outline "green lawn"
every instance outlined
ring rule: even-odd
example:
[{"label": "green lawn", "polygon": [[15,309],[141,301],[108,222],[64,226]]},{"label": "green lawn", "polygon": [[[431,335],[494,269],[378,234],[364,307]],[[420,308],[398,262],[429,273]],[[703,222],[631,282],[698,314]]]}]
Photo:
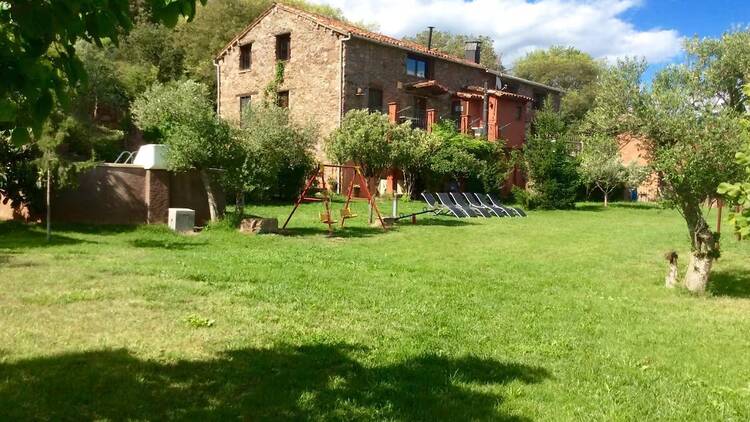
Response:
[{"label": "green lawn", "polygon": [[[364,225],[362,203],[358,203],[360,217],[336,237],[326,238],[323,224],[316,222],[319,205],[305,205],[293,220],[291,235],[246,236],[217,225],[196,236],[179,236],[162,227],[60,227],[51,245],[45,244],[42,228],[0,222],[0,420],[160,419],[497,420],[750,420],[750,242],[740,244],[726,235],[723,256],[716,266],[711,295],[698,297],[663,288],[665,250],[677,248],[685,265],[687,241],[684,223],[674,211],[645,207],[581,205],[577,211],[531,213],[528,219],[457,220],[429,216],[386,233]],[[250,207],[252,213],[284,218],[290,206]]]}]

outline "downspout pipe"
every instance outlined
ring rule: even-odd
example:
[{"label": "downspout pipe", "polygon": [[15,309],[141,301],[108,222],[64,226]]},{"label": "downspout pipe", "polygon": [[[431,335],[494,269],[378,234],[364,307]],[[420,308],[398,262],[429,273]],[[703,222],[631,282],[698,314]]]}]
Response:
[{"label": "downspout pipe", "polygon": [[217,58],[213,60],[216,71],[216,114],[221,117],[220,100],[220,89],[221,85],[220,72],[220,66]]},{"label": "downspout pipe", "polygon": [[[351,34],[348,34],[341,38],[340,47],[340,102],[339,106],[340,110],[339,127],[343,121],[344,115],[345,82],[345,42],[351,40]],[[336,190],[339,195],[342,191],[341,185],[343,181],[342,169],[337,167],[337,179],[338,181]]]},{"label": "downspout pipe", "polygon": [[484,138],[488,138],[488,104],[489,106],[488,99],[488,83],[486,80],[484,83],[484,93],[483,98],[482,115],[483,121],[482,130],[482,134]]}]

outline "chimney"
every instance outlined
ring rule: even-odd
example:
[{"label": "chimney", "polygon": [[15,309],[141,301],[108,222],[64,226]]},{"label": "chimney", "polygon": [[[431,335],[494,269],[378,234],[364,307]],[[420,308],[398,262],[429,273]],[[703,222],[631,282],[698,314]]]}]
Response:
[{"label": "chimney", "polygon": [[427,46],[428,50],[431,50],[432,44],[433,31],[435,27],[433,26],[428,26],[429,33],[428,34],[428,44]]},{"label": "chimney", "polygon": [[479,64],[481,59],[480,53],[481,41],[476,40],[474,41],[469,41],[465,42],[465,59],[473,62]]}]

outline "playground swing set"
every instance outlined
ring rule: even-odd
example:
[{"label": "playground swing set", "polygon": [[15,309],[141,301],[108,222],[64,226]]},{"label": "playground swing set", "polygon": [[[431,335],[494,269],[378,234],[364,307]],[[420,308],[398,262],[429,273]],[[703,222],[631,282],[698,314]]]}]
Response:
[{"label": "playground swing set", "polygon": [[[354,165],[344,165],[320,164],[313,172],[308,179],[301,193],[295,202],[294,207],[281,228],[285,230],[295,212],[302,203],[319,202],[323,202],[323,210],[319,214],[320,222],[327,225],[329,235],[333,233],[335,222],[332,217],[331,212],[331,200],[325,180],[325,168],[335,168],[345,170],[350,170],[354,173],[348,185],[346,199],[343,207],[340,211],[340,216],[339,225],[343,228],[347,219],[358,217],[352,211],[350,207],[354,191],[355,182],[359,182],[361,188],[378,219],[383,230],[387,231],[383,218],[369,190],[367,181],[362,172],[360,166]],[[321,182],[321,189],[318,189],[313,186],[318,178]],[[316,197],[312,194],[318,190],[322,197]]]}]

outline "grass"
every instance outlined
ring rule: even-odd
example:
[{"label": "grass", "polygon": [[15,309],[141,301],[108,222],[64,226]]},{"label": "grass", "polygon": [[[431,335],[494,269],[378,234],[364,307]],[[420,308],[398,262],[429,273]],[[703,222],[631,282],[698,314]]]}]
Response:
[{"label": "grass", "polygon": [[[319,205],[305,205],[292,221],[290,235],[245,236],[220,223],[196,236],[180,236],[162,227],[59,227],[50,245],[39,227],[0,222],[0,420],[140,419],[367,420],[750,420],[750,246],[724,236],[722,259],[716,264],[711,294],[701,298],[663,288],[665,250],[677,247],[684,267],[687,241],[683,222],[675,212],[652,207],[581,205],[576,211],[532,212],[528,219],[456,220],[445,217],[424,217],[386,233],[365,225],[363,204],[356,203],[360,217],[350,221],[351,226],[329,239],[322,224],[316,222]],[[284,218],[290,206],[250,207],[250,213]],[[421,205],[413,202],[401,208],[419,210]]]}]

